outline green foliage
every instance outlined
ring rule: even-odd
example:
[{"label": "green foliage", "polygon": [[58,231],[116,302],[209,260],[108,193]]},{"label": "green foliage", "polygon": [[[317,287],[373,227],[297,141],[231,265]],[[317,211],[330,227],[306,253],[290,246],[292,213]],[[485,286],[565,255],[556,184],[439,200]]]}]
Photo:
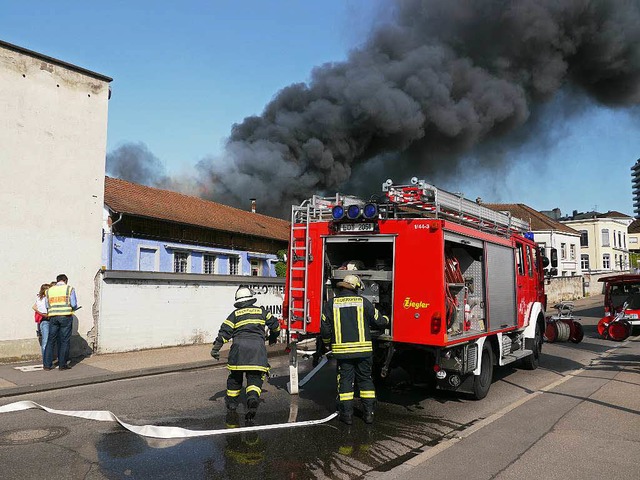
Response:
[{"label": "green foliage", "polygon": [[275,270],[277,277],[285,277],[286,275],[287,270],[287,266],[285,262],[284,261],[287,252],[288,251],[283,249],[278,251],[277,254],[279,260],[275,265]]}]

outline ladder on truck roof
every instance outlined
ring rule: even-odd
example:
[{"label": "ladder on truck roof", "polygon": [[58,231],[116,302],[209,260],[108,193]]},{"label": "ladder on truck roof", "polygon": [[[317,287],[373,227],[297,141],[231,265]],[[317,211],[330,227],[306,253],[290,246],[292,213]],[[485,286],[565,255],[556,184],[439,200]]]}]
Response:
[{"label": "ladder on truck roof", "polygon": [[440,189],[414,177],[411,185],[394,185],[390,179],[383,183],[382,188],[389,200],[395,204],[411,207],[432,214],[437,218],[443,217],[475,228],[506,236],[516,233],[522,234],[530,229],[528,222],[512,216],[508,213],[498,212],[473,201],[466,199],[461,195],[448,192]]}]

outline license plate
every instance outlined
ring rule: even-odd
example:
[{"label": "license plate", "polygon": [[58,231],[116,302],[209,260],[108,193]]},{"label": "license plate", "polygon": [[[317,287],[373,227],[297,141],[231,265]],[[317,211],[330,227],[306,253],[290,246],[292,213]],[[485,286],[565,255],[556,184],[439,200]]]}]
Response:
[{"label": "license plate", "polygon": [[374,223],[343,223],[339,225],[339,232],[374,232]]}]

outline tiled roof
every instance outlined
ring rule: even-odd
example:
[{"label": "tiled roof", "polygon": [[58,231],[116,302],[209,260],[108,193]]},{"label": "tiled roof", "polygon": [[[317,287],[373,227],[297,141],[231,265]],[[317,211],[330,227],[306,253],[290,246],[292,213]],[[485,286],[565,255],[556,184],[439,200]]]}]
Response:
[{"label": "tiled roof", "polygon": [[522,204],[494,204],[482,203],[482,205],[496,211],[506,211],[510,212],[512,216],[523,220],[530,223],[532,231],[559,231],[570,234],[579,235],[578,231],[568,226],[556,221],[526,205]]},{"label": "tiled roof", "polygon": [[622,219],[633,218],[629,216],[629,215],[621,213],[617,211],[608,211],[608,212],[598,215],[599,218],[618,218]]},{"label": "tiled roof", "polygon": [[640,219],[636,219],[629,225],[628,229],[628,233],[640,233]]},{"label": "tiled roof", "polygon": [[171,191],[149,187],[106,176],[105,181],[105,204],[115,212],[191,225],[230,232],[289,242],[290,223],[284,220],[242,210],[218,203]]}]

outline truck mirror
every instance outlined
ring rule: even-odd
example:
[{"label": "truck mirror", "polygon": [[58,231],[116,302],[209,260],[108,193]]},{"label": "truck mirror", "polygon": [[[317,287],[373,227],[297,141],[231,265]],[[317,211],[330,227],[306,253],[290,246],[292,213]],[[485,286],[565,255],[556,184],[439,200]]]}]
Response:
[{"label": "truck mirror", "polygon": [[549,266],[550,262],[549,258],[545,256],[543,257],[542,258],[542,262],[543,268],[545,268]]},{"label": "truck mirror", "polygon": [[558,253],[556,248],[551,248],[550,252],[551,256],[551,265],[554,269],[555,268],[558,266]]}]

